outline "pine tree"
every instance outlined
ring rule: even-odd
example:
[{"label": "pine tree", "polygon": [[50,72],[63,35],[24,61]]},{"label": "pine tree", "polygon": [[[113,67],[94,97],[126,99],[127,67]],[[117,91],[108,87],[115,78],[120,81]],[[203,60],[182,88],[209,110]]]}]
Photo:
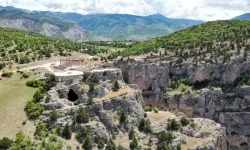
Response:
[{"label": "pine tree", "polygon": [[68,123],[67,123],[64,128],[62,132],[62,137],[69,140],[70,138],[71,140],[72,132],[71,127],[70,127]]},{"label": "pine tree", "polygon": [[91,134],[87,134],[82,146],[83,149],[86,150],[92,150],[94,146],[94,143],[90,135]]},{"label": "pine tree", "polygon": [[120,86],[117,80],[116,80],[114,84],[114,86],[112,90],[114,91],[118,91],[120,88]]},{"label": "pine tree", "polygon": [[76,120],[77,123],[88,123],[89,122],[89,118],[88,114],[84,108],[82,107],[81,106],[77,113]]}]

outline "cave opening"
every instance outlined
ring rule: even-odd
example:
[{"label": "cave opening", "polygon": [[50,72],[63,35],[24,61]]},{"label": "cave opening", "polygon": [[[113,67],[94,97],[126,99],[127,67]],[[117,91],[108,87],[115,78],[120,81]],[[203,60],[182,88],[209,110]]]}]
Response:
[{"label": "cave opening", "polygon": [[68,100],[72,101],[73,102],[74,102],[79,98],[75,92],[71,89],[70,89],[68,93]]}]

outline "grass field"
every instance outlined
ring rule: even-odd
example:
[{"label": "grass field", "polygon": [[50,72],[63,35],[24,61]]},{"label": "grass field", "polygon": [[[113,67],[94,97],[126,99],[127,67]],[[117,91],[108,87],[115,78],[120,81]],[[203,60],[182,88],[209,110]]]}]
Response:
[{"label": "grass field", "polygon": [[25,84],[27,80],[28,79],[20,79],[21,75],[16,73],[10,78],[3,78],[3,80],[0,80],[0,138],[5,137],[13,138],[17,132],[22,131],[27,135],[32,136],[35,129],[34,122],[30,121],[27,121],[25,125],[22,125],[25,120],[27,120],[27,118],[24,109],[26,102],[27,101],[31,99],[36,89],[27,87]]}]

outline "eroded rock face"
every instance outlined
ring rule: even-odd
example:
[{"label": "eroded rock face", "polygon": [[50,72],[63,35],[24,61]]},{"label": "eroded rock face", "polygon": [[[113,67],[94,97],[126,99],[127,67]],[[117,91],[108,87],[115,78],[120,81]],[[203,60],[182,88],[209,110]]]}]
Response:
[{"label": "eroded rock face", "polygon": [[[248,128],[249,126],[250,87],[245,87],[237,88],[237,85],[243,76],[250,71],[250,62],[244,62],[242,56],[235,56],[232,60],[227,62],[223,62],[223,59],[219,59],[211,63],[199,62],[196,66],[187,60],[180,64],[177,64],[175,60],[164,60],[148,60],[144,62],[128,61],[120,61],[116,63],[117,67],[121,68],[125,81],[131,84],[137,84],[142,91],[143,89],[143,95],[145,104],[149,104],[155,106],[167,106],[170,108],[176,108],[183,112],[190,117],[199,117],[212,119],[219,123],[223,124],[227,130],[227,141],[229,150],[237,150],[250,149],[250,136]],[[207,89],[198,91],[197,95],[187,94],[177,94],[169,95],[167,91],[169,85],[169,81],[174,78],[187,78],[191,84],[206,87],[208,83],[215,82],[220,86],[224,87],[228,87],[232,88],[231,93],[226,93],[221,90],[209,90]],[[233,91],[238,91],[234,93]]]},{"label": "eroded rock face", "polygon": [[134,62],[117,62],[116,67],[117,65],[120,69],[121,68],[124,79],[125,82],[129,84],[137,84],[140,90],[142,90],[144,95],[145,100],[144,102],[148,104],[154,103],[154,105],[158,105],[158,106],[162,105],[160,101],[159,102],[162,90],[163,91],[168,83],[169,79],[169,63],[167,62],[150,63]]},{"label": "eroded rock face", "polygon": [[[65,83],[59,83],[48,92],[47,96],[43,99],[41,103],[44,107],[45,110],[40,117],[40,119],[46,122],[50,122],[50,113],[54,108],[57,112],[58,118],[54,123],[56,125],[62,127],[67,123],[72,124],[73,122],[72,117],[77,113],[80,108],[84,108],[88,114],[91,119],[89,123],[81,124],[76,123],[72,125],[74,131],[78,131],[85,126],[91,132],[93,140],[97,141],[100,139],[104,139],[106,142],[113,134],[117,134],[121,132],[127,132],[133,126],[137,126],[140,120],[144,115],[144,111],[142,106],[143,100],[142,94],[140,90],[133,89],[124,83],[120,69],[104,69],[102,70],[95,70],[87,73],[86,79],[84,81],[80,80],[75,81],[71,84]],[[112,91],[113,86],[115,81],[118,81],[120,86],[121,86],[121,90],[125,90],[125,91],[118,94]],[[122,125],[119,121],[120,115],[121,110],[124,110],[128,114],[128,118]],[[78,101],[82,104],[77,104],[69,99],[69,93],[73,91],[78,97]],[[93,91],[89,91],[89,85],[91,82],[95,84]],[[89,102],[89,96],[92,95],[94,99],[92,103]],[[116,92],[119,93],[119,90]],[[126,88],[128,91],[126,92]]]},{"label": "eroded rock face", "polygon": [[211,90],[203,90],[199,92],[197,96],[193,96],[190,94],[186,94],[174,95],[166,97],[165,101],[167,105],[171,108],[176,108],[180,110],[191,117],[200,117],[212,119],[220,123],[226,127],[227,131],[227,135],[228,149],[233,150],[250,149],[249,142],[249,138],[250,132],[249,128],[250,122],[250,115],[249,108],[250,104],[247,98],[249,93],[244,93],[250,89],[245,88],[239,89],[240,93],[246,98],[237,98],[235,93],[230,93],[226,94],[219,90],[209,91]]}]

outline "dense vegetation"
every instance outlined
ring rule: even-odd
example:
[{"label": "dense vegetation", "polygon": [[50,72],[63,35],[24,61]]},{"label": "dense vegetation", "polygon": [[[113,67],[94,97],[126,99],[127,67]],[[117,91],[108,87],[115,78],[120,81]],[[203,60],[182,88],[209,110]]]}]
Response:
[{"label": "dense vegetation", "polygon": [[146,41],[134,44],[132,48],[128,48],[122,51],[116,52],[111,55],[110,58],[114,58],[118,56],[124,56],[145,54],[151,52],[158,52],[159,48],[162,48],[169,51],[174,52],[178,56],[180,56],[184,58],[188,58],[190,56],[195,56],[203,53],[204,51],[214,53],[216,57],[222,55],[226,55],[228,50],[235,50],[240,51],[243,47],[247,50],[250,48],[248,39],[250,38],[250,21],[228,20],[226,21],[215,21],[193,26],[176,32],[172,34],[161,37],[155,38],[149,41]]}]

